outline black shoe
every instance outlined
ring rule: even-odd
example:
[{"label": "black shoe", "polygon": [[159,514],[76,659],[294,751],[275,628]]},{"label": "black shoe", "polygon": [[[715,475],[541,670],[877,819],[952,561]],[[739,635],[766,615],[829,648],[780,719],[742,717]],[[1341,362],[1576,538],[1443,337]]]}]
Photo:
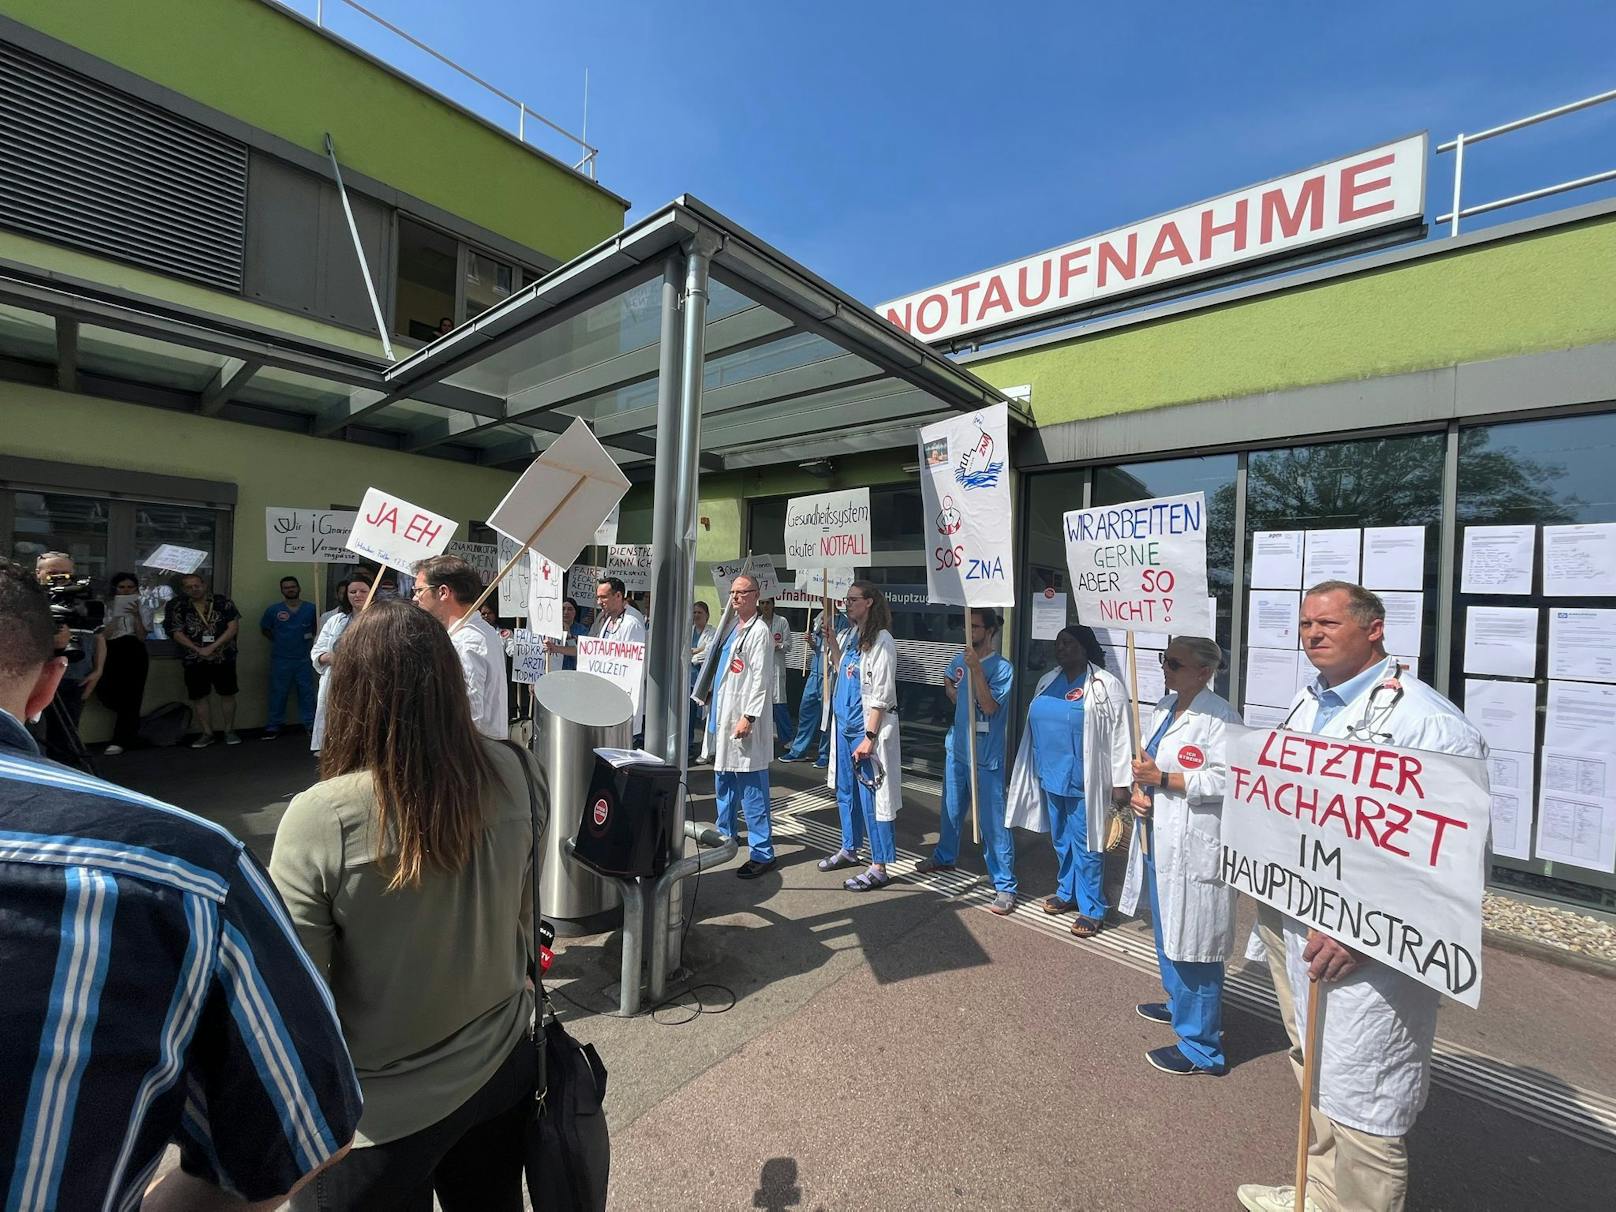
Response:
[{"label": "black shoe", "polygon": [[774,869],[777,865],[777,860],[771,860],[765,863],[761,863],[749,859],[736,871],[739,878],[748,880],[757,878]]},{"label": "black shoe", "polygon": [[1139,1017],[1156,1023],[1170,1025],[1172,1021],[1171,1011],[1166,1003],[1145,1003],[1136,1006],[1136,1012]]}]

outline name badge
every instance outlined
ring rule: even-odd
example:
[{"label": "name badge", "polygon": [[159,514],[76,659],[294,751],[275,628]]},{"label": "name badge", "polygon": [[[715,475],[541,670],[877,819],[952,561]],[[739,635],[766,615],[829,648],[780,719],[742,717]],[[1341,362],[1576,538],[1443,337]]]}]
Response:
[{"label": "name badge", "polygon": [[975,724],[976,731],[980,734],[985,734],[989,732],[991,726],[989,721],[985,720],[978,720]]},{"label": "name badge", "polygon": [[200,643],[204,645],[215,643],[216,637],[213,633],[209,632],[202,635]]}]

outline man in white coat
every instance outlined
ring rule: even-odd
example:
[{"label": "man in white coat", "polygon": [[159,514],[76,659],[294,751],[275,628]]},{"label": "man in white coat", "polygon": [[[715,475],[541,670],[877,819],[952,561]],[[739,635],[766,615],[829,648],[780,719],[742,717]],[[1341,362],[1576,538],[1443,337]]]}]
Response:
[{"label": "man in white coat", "polygon": [[707,749],[714,763],[718,831],[732,837],[738,833],[737,808],[745,815],[751,855],[736,872],[741,879],[755,879],[777,866],[772,839],[769,772],[774,738],[771,704],[774,679],[774,651],[769,627],[758,611],[758,581],[744,573],[736,577],[729,591],[736,619],[717,644],[712,691],[708,700]]},{"label": "man in white coat", "polygon": [[[596,585],[596,616],[589,633],[591,637],[601,637],[624,643],[644,643],[648,637],[643,616],[628,603],[623,582],[617,577],[604,577]],[[632,726],[635,734],[635,744],[639,745],[643,731],[643,676],[642,672],[642,688]]]},{"label": "man in white coat", "polygon": [[773,720],[776,738],[782,743],[788,742],[794,733],[787,698],[787,672],[792,630],[787,619],[776,611],[773,599],[760,601],[760,613],[771,630],[775,672],[773,687]]},{"label": "man in white coat", "polygon": [[484,735],[501,741],[509,736],[508,687],[503,638],[471,607],[484,588],[480,575],[465,561],[457,556],[441,555],[420,562],[415,569],[413,595],[415,602],[445,625],[462,666],[474,726]]},{"label": "man in white coat", "polygon": [[[1259,923],[1299,1079],[1307,982],[1328,982],[1328,1008],[1323,1021],[1317,1106],[1313,1109],[1307,1208],[1399,1212],[1405,1207],[1408,1165],[1405,1139],[1426,1099],[1439,998],[1437,991],[1267,907],[1260,908]],[[1452,703],[1408,673],[1384,651],[1384,606],[1377,595],[1355,584],[1330,580],[1308,590],[1301,607],[1299,638],[1319,677],[1298,694],[1282,727],[1329,736],[1360,738],[1404,748],[1473,757],[1486,755],[1481,733]],[[1237,1190],[1239,1201],[1254,1212],[1291,1212],[1295,1205],[1294,1188],[1245,1185]]]}]

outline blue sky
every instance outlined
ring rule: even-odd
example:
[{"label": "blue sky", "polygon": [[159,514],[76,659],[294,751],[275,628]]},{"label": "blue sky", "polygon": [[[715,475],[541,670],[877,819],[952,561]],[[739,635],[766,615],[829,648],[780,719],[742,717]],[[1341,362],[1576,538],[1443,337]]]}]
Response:
[{"label": "blue sky", "polygon": [[[599,180],[634,203],[630,222],[680,193],[692,193],[869,304],[1425,128],[1433,143],[1616,87],[1616,1],[1401,4],[1154,3],[1102,8],[1076,3],[702,3],[558,3],[510,0],[364,0],[366,5],[575,132],[582,124],[584,67],[590,68],[589,141],[600,147]],[[1466,166],[1466,204],[1616,167],[1616,102],[1471,149]],[[349,11],[325,0],[328,25],[496,121],[509,115],[499,104]],[[1427,214],[1446,210],[1453,168],[1446,154],[1432,163]],[[1615,182],[1536,206],[1539,211],[1616,193]],[[291,6],[312,14],[315,0],[292,0]]]}]

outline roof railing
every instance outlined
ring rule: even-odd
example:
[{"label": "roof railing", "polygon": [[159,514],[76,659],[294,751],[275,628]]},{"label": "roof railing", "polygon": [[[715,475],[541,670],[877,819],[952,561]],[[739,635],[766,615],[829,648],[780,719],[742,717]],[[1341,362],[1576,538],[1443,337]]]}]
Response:
[{"label": "roof railing", "polygon": [[1459,134],[1454,140],[1437,146],[1436,153],[1454,152],[1452,210],[1435,218],[1437,224],[1450,223],[1449,236],[1458,236],[1461,219],[1616,179],[1616,168],[1469,207],[1461,205],[1465,151],[1470,145],[1616,99],[1616,89],[1496,126],[1474,134]]},{"label": "roof railing", "polygon": [[[313,0],[315,26],[329,30],[325,20],[327,4],[339,4],[353,11],[401,39],[478,86],[498,100],[515,108],[514,132],[519,141],[527,143],[527,126],[530,119],[548,128],[576,146],[581,157],[573,165],[574,170],[584,172],[593,181],[596,177],[596,159],[600,150],[587,142],[587,71],[585,78],[585,126],[582,134],[575,134],[443,54],[379,14],[352,0]],[[290,0],[272,0],[275,4],[304,16]]]}]

